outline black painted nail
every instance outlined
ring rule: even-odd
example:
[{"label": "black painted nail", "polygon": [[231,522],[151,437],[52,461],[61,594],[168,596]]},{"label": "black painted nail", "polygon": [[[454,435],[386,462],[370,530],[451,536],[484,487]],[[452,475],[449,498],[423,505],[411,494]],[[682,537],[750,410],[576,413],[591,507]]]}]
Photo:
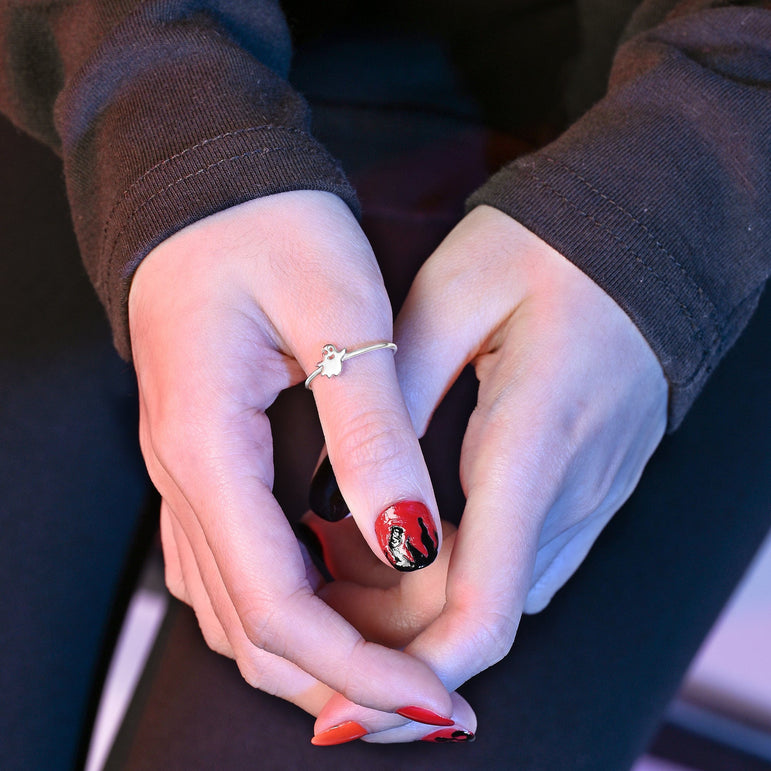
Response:
[{"label": "black painted nail", "polygon": [[291,526],[296,538],[305,546],[312,561],[327,583],[332,582],[334,579],[330,573],[324,560],[322,544],[315,532],[303,522],[294,522]]},{"label": "black painted nail", "polygon": [[320,464],[311,482],[309,494],[309,505],[312,511],[323,519],[333,522],[340,521],[350,513],[349,509],[341,493],[328,456]]}]

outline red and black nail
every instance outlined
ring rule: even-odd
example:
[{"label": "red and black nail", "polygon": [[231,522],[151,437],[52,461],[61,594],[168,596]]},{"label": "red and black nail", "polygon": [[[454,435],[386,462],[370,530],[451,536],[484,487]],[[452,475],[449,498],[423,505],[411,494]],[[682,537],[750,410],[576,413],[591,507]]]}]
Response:
[{"label": "red and black nail", "polygon": [[460,729],[444,728],[428,734],[420,740],[423,741],[438,743],[450,743],[471,742],[475,740],[475,735],[471,732]]},{"label": "red and black nail", "polygon": [[412,501],[402,501],[391,506],[381,513],[376,520],[375,525],[376,535],[386,557],[393,567],[404,572],[413,571],[430,565],[435,559],[438,553],[438,534],[431,515],[424,504]]}]

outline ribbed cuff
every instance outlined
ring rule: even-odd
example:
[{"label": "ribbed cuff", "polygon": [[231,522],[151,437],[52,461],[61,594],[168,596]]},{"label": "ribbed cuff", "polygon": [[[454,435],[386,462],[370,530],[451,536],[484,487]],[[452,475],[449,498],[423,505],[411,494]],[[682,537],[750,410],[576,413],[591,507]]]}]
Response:
[{"label": "ribbed cuff", "polygon": [[99,253],[101,270],[95,285],[105,305],[112,326],[115,346],[124,358],[131,359],[127,304],[131,278],[142,259],[156,246],[177,231],[198,220],[222,210],[259,197],[294,190],[320,190],[338,195],[358,217],[359,209],[356,195],[339,166],[317,142],[303,132],[292,129],[263,126],[232,131],[205,140],[159,163],[136,180],[116,203],[107,221]]},{"label": "ribbed cuff", "polygon": [[714,361],[722,351],[719,326],[713,305],[684,272],[675,258],[645,224],[561,161],[544,153],[538,153],[518,160],[500,171],[468,199],[467,209],[486,203],[508,214],[552,246],[598,284],[629,316],[641,331],[659,360],[670,385],[669,406],[669,431],[677,427],[711,371]]}]

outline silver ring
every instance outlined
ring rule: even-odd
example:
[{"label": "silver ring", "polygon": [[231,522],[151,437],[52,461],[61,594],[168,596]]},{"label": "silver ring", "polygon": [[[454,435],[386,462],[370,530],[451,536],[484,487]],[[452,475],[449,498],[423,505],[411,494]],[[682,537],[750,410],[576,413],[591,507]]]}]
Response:
[{"label": "silver ring", "polygon": [[389,342],[379,342],[368,346],[349,351],[345,348],[338,350],[333,344],[325,344],[322,350],[322,360],[316,365],[316,369],[305,379],[305,388],[310,389],[311,382],[319,375],[323,375],[329,378],[340,375],[342,370],[342,362],[346,360],[362,354],[381,349],[391,349],[394,353],[398,350],[396,344]]}]

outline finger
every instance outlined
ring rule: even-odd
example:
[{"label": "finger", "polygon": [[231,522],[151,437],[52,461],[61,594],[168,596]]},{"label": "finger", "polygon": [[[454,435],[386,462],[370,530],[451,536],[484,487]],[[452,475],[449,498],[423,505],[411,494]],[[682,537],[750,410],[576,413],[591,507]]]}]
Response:
[{"label": "finger", "polygon": [[168,590],[175,597],[186,604],[191,605],[190,597],[184,582],[177,545],[174,536],[167,506],[162,500],[160,510],[160,533],[164,559],[165,582]]},{"label": "finger", "polygon": [[[347,692],[355,701],[392,712],[405,706],[417,705],[441,715],[449,710],[449,695],[429,669],[407,655],[365,643],[359,634],[313,594],[307,580],[305,562],[286,519],[262,478],[271,476],[262,453],[270,454],[270,436],[266,416],[259,411],[237,434],[225,427],[206,432],[199,426],[176,422],[178,433],[192,432],[190,436],[176,437],[186,446],[198,448],[189,458],[177,481],[155,453],[154,443],[165,447],[164,440],[145,431],[145,452],[153,480],[165,496],[164,519],[180,523],[175,542],[182,566],[184,535],[196,560],[195,567],[181,570],[188,597],[197,611],[211,601],[212,610],[221,624],[242,672],[250,683],[307,706],[306,690],[318,709],[318,695],[310,685],[287,692],[280,667],[262,667],[263,653],[272,652],[337,690]],[[193,599],[190,586],[198,575],[204,589]],[[249,458],[249,465],[224,460]],[[395,688],[392,674],[399,673]],[[184,400],[177,407],[185,411]]]},{"label": "finger", "polygon": [[[355,738],[363,738],[366,742],[381,743],[407,742],[425,739],[429,741],[455,741],[472,740],[477,726],[476,716],[467,701],[457,693],[453,693],[451,718],[442,726],[431,726],[396,715],[391,715],[354,706],[340,694],[335,694],[322,709],[315,723],[313,743],[319,745],[335,744]],[[354,725],[357,729],[358,736],[352,736],[349,732]]]},{"label": "finger", "polygon": [[[449,689],[453,690],[478,672],[502,658],[508,651],[514,638],[532,573],[540,526],[539,516],[515,518],[511,513],[531,505],[548,506],[545,495],[541,504],[530,501],[528,490],[519,491],[516,479],[501,473],[498,453],[509,450],[510,433],[483,420],[476,426],[471,424],[465,443],[472,442],[479,462],[467,470],[469,495],[461,526],[457,533],[446,583],[446,602],[439,616],[404,649],[412,655],[427,663]],[[349,720],[370,726],[372,718],[355,705],[335,699],[320,715],[317,724],[323,728],[329,723]],[[388,722],[381,719],[377,724],[385,731]]]},{"label": "finger", "polygon": [[[167,503],[162,498],[160,508],[160,535],[164,561],[164,571],[166,587],[172,596],[189,605],[191,604],[190,596],[184,581],[180,560],[178,547],[173,530]],[[146,458],[152,453],[149,443],[146,412],[143,400],[140,393],[139,405],[140,409],[140,427],[139,434],[142,451]]]},{"label": "finger", "polygon": [[[188,507],[186,515],[179,514],[190,542],[206,592],[233,648],[240,667],[248,672],[253,660],[250,649],[266,650],[292,662],[333,689],[348,694],[353,701],[391,712],[413,704],[443,715],[450,707],[448,693],[429,669],[407,655],[364,642],[360,634],[311,592],[302,555],[284,516],[261,477],[255,447],[270,448],[267,420],[260,412],[251,418],[252,429],[242,441],[222,429],[208,439],[196,434],[196,440],[208,462],[201,463],[196,455],[186,467],[185,494],[174,508],[178,511]],[[249,468],[214,460],[225,457],[250,458]],[[239,631],[249,640],[249,648],[236,648]],[[265,685],[264,677],[259,676],[260,687],[276,691],[278,684]],[[228,603],[235,607],[231,616]],[[396,683],[392,674],[400,673]]]},{"label": "finger", "polygon": [[203,636],[208,646],[214,651],[232,659],[236,658],[235,652],[221,623],[215,612],[202,581],[196,560],[189,541],[168,504],[162,503],[162,514],[176,546],[180,572],[187,590],[187,602],[193,609]]},{"label": "finger", "polygon": [[[422,436],[436,407],[459,374],[482,349],[495,349],[497,342],[491,335],[520,304],[526,293],[525,270],[500,269],[501,262],[514,265],[527,264],[531,259],[529,252],[529,233],[523,229],[512,234],[509,217],[489,207],[480,206],[467,215],[451,232],[417,274],[395,324],[395,341],[400,347],[396,362],[397,372],[407,407],[418,435]],[[479,232],[485,232],[485,240],[479,238]]]},{"label": "finger", "polygon": [[[517,346],[498,332],[514,311],[527,316],[525,271],[501,269],[501,265],[520,265],[532,259],[530,236],[525,230],[512,235],[509,217],[481,207],[463,220],[419,272],[396,322],[396,339],[404,353],[396,362],[400,381],[417,433],[423,433],[439,401],[466,364],[474,361],[484,385],[480,389],[480,404],[472,417],[464,443],[462,481],[468,499],[450,563],[446,591],[446,603],[439,617],[405,649],[428,664],[451,690],[504,655],[512,643],[530,583],[541,525],[550,502],[543,491],[551,489],[547,480],[534,491],[528,471],[538,459],[543,433],[531,411],[544,401],[543,394],[520,401],[513,395],[517,385],[516,372],[493,383],[488,373],[501,358],[500,348]],[[506,360],[517,360],[520,350],[506,351]],[[426,366],[425,351],[432,350],[432,366]],[[481,227],[487,236],[483,245],[477,236]]]},{"label": "finger", "polygon": [[[377,563],[378,572],[373,581],[365,569],[353,569],[351,577],[346,580],[336,580],[323,588],[320,593],[321,597],[356,628],[366,639],[397,648],[403,648],[438,616],[445,604],[445,589],[449,558],[455,538],[453,525],[443,522],[444,536],[442,549],[436,561],[424,570],[401,575],[398,583],[394,585],[383,585],[378,580],[380,571],[388,570],[384,565]],[[327,524],[327,529],[332,530],[340,526],[336,524]],[[333,545],[325,550],[334,553],[337,546]]]},{"label": "finger", "polygon": [[277,326],[281,339],[309,375],[324,361],[323,371],[311,383],[331,463],[341,495],[370,547],[383,562],[405,572],[431,564],[440,548],[439,518],[430,478],[397,381],[393,352],[385,347],[354,356],[365,347],[392,340],[392,312],[372,250],[347,207],[338,201],[317,223],[309,211],[306,226],[317,241],[307,247],[324,255],[335,255],[337,271],[331,271],[327,260],[302,260],[302,276],[285,272],[274,277],[277,285],[262,285],[261,294],[266,297],[266,312],[269,318],[283,319],[288,315],[270,306],[270,298],[281,296],[280,288],[287,284],[313,288],[314,296],[297,297],[304,313],[292,315]]},{"label": "finger", "polygon": [[400,743],[415,741],[422,741],[436,743],[463,743],[475,741],[475,731],[465,728],[461,722],[455,722],[453,726],[437,728],[433,727],[426,731],[426,727],[420,724],[412,723],[410,725],[376,733],[370,736],[362,736],[362,741],[375,744]]},{"label": "finger", "polygon": [[[437,743],[461,743],[474,741],[477,728],[477,718],[467,701],[458,694],[452,693],[453,709],[452,716],[453,724],[449,726],[438,727],[434,726],[428,727],[423,724],[412,721],[390,729],[373,732],[363,737],[364,742],[376,744],[399,743],[418,741],[423,741]],[[328,719],[326,713],[323,718]]]},{"label": "finger", "polygon": [[[462,364],[473,361],[480,383],[477,407],[470,420],[462,451],[461,481],[468,497],[448,572],[446,604],[438,619],[406,648],[431,666],[450,690],[504,656],[511,646],[528,594],[535,607],[557,589],[554,578],[566,579],[585,554],[593,538],[634,485],[637,475],[624,473],[623,496],[613,491],[623,460],[624,435],[640,438],[631,467],[641,469],[661,434],[640,426],[660,424],[663,400],[655,398],[636,409],[645,417],[629,416],[628,408],[641,394],[658,393],[664,385],[657,365],[648,371],[644,340],[619,308],[603,292],[558,253],[502,215],[474,211],[440,248],[442,259],[427,265],[426,275],[418,277],[397,324],[397,338],[408,352],[399,362],[400,378],[419,431]],[[475,279],[483,283],[485,302],[480,309],[467,309],[462,325],[455,322],[453,270],[468,278],[463,262],[495,264],[498,284],[486,283],[484,268]],[[415,352],[429,346],[432,334],[445,327],[458,348],[445,350],[432,368],[421,367]],[[483,219],[488,233],[499,225],[511,241],[474,258],[475,241],[467,237]],[[541,575],[532,595],[534,568],[542,542],[553,545],[547,562],[540,564]],[[431,304],[434,285],[445,287],[440,302]],[[501,286],[511,293],[510,299],[501,295]]]},{"label": "finger", "polygon": [[352,517],[348,517],[338,522],[330,522],[308,511],[300,521],[314,533],[320,554],[319,555],[335,582],[348,582],[370,587],[378,587],[384,589],[398,586],[403,575],[387,566],[372,551]]},{"label": "finger", "polygon": [[436,558],[441,544],[438,513],[432,487],[419,444],[401,395],[391,352],[381,349],[344,363],[345,371],[330,381],[322,376],[314,381],[313,388],[329,455],[328,461],[322,463],[315,477],[314,489],[319,487],[319,479],[333,496],[336,482],[339,486],[340,494],[373,552],[383,561],[400,571],[407,572],[427,566]]},{"label": "finger", "polygon": [[328,572],[322,562],[319,562],[317,543],[310,543],[311,539],[317,541],[311,530],[302,528],[301,523],[295,523],[292,528],[298,541],[298,546],[300,549],[306,572],[306,578],[313,592],[316,593],[323,587],[327,580]]},{"label": "finger", "polygon": [[[196,559],[195,554],[176,518],[172,515],[170,519],[178,543],[185,580],[190,589],[192,604],[206,642],[213,650],[236,660],[243,677],[251,686],[289,701],[314,715],[318,713],[334,692],[294,664],[276,655],[254,647],[247,638],[237,618],[235,609],[229,599],[219,578],[207,560]],[[205,585],[199,565],[204,563]],[[209,592],[215,597],[213,602]]]},{"label": "finger", "polygon": [[[462,449],[461,481],[468,498],[456,539],[447,578],[446,602],[440,616],[405,649],[429,665],[451,690],[504,657],[511,648],[531,585],[543,524],[557,499],[570,464],[570,448],[561,445],[570,408],[554,410],[549,385],[554,382],[554,364],[548,356],[545,364],[531,348],[521,346],[517,335],[504,336],[494,352],[487,353],[484,360],[476,362],[480,381],[477,406],[469,421]],[[527,306],[517,312],[527,314]]]},{"label": "finger", "polygon": [[[264,413],[280,390],[298,379],[297,359],[306,371],[319,359],[319,330],[363,334],[390,335],[390,311],[382,289],[373,291],[376,263],[359,260],[357,240],[339,234],[359,230],[345,206],[338,202],[338,215],[311,206],[306,218],[301,203],[289,211],[264,200],[248,209],[257,214],[233,243],[256,244],[261,271],[252,270],[255,260],[250,248],[228,263],[226,279],[235,270],[238,280],[215,304],[206,305],[208,282],[194,282],[194,288],[160,312],[155,301],[143,308],[143,299],[159,299],[146,287],[135,296],[133,337],[140,341],[148,330],[162,330],[157,344],[135,347],[141,397],[151,408],[143,446],[150,473],[163,497],[168,500],[191,544],[206,591],[230,641],[235,640],[233,625],[239,623],[251,645],[290,661],[353,700],[387,712],[413,705],[444,715],[451,708],[449,694],[428,667],[402,653],[367,643],[356,631],[312,592],[297,541],[270,490],[273,479],[271,430]],[[346,362],[365,373],[368,360],[389,363],[393,382],[393,354],[381,350]],[[235,611],[235,620],[219,609],[218,576]],[[155,287],[152,257],[133,280],[141,285],[143,269],[149,287]],[[274,250],[289,241],[293,259],[272,259]],[[290,296],[308,314],[287,310],[288,287],[299,289]],[[300,248],[291,236],[300,228],[309,235]],[[206,254],[191,255],[200,277]],[[155,257],[162,274],[172,264]],[[318,285],[324,304],[308,291]],[[256,312],[250,299],[244,306],[243,297],[261,299]],[[178,345],[193,336],[195,346]],[[207,231],[206,222],[190,236]],[[366,301],[375,298],[380,305],[370,307]]]},{"label": "finger", "polygon": [[[550,506],[549,494],[531,479],[530,469],[513,470],[510,462],[504,472],[500,466],[500,458],[521,458],[523,449],[537,453],[536,440],[525,432],[518,438],[523,444],[513,441],[509,429],[485,422],[477,441],[467,435],[467,446],[472,443],[476,452],[474,460],[464,475],[468,496],[448,572],[445,605],[437,619],[405,649],[428,664],[452,690],[504,657],[511,648],[531,583],[542,523]],[[509,410],[512,419],[532,419],[532,413],[525,416]]]},{"label": "finger", "polygon": [[[551,503],[551,496],[533,482],[539,475],[501,473],[500,458],[511,457],[524,447],[532,448],[535,455],[548,458],[548,454],[538,442],[542,429],[549,427],[530,411],[514,410],[519,400],[512,395],[510,402],[500,408],[512,417],[513,425],[537,424],[539,428],[512,433],[509,425],[501,421],[490,421],[482,408],[476,412],[464,444],[464,454],[471,450],[475,462],[469,464],[464,475],[469,495],[461,526],[456,536],[447,583],[446,603],[440,615],[404,649],[431,666],[449,689],[454,689],[483,669],[501,659],[510,650],[530,584],[542,520]],[[355,706],[336,698],[319,716],[319,725],[348,720],[370,725],[372,718]],[[377,741],[404,738],[402,731],[385,733],[384,720],[377,722],[383,732],[370,740]]]}]

